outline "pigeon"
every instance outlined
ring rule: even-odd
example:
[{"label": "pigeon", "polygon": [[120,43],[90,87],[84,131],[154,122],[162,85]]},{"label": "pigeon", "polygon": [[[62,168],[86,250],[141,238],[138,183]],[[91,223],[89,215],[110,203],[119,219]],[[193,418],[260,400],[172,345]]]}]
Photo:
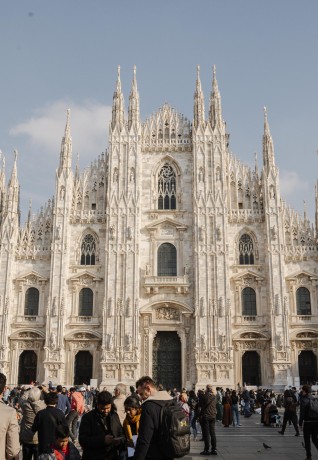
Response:
[{"label": "pigeon", "polygon": [[270,449],[272,447],[268,445],[267,444],[263,443],[263,447],[266,449]]}]

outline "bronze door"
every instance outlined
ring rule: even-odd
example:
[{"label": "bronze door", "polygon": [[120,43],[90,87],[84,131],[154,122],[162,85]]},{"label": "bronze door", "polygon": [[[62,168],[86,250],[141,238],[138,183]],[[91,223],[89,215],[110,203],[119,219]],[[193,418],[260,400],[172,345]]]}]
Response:
[{"label": "bronze door", "polygon": [[75,357],[75,368],[74,385],[90,384],[90,379],[92,378],[93,364],[93,357],[89,351],[79,351]]},{"label": "bronze door", "polygon": [[19,360],[19,365],[18,384],[28,384],[32,382],[32,381],[36,381],[37,363],[37,356],[35,352],[30,350],[26,350],[21,353]]},{"label": "bronze door", "polygon": [[242,371],[243,385],[254,385],[258,386],[261,385],[261,375],[260,362],[260,358],[259,354],[255,351],[248,351],[243,354],[242,360]]},{"label": "bronze door", "polygon": [[317,380],[317,359],[313,351],[309,350],[307,351],[301,351],[298,358],[299,373],[300,381],[300,385],[307,384],[315,384]]},{"label": "bronze door", "polygon": [[166,388],[174,389],[173,388],[181,389],[181,343],[177,332],[167,332],[159,331],[156,336],[153,343],[153,379],[158,384],[162,384]]}]

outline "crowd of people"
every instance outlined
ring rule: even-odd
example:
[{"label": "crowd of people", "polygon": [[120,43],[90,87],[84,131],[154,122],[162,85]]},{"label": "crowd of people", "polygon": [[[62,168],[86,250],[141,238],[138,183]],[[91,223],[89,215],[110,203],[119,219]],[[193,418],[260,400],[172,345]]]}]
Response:
[{"label": "crowd of people", "polygon": [[[11,388],[6,387],[6,377],[0,373],[0,459],[18,459],[22,449],[22,460],[123,460],[129,458],[136,460],[172,460],[173,456],[166,450],[161,428],[163,407],[171,400],[175,404],[188,420],[189,432],[193,441],[202,441],[204,445],[201,455],[218,455],[215,427],[217,423],[225,428],[242,426],[242,419],[250,417],[254,414],[259,414],[262,425],[270,427],[279,427],[278,434],[284,435],[288,422],[294,426],[296,437],[303,431],[307,460],[311,460],[311,440],[318,450],[318,414],[315,419],[315,410],[310,386],[305,384],[299,392],[294,388],[286,389],[284,393],[276,395],[270,390],[263,389],[251,390],[245,387],[234,390],[208,385],[203,389],[189,391],[165,388],[161,385],[156,386],[154,381],[148,376],[143,377],[136,382],[136,388],[119,383],[115,386],[113,394],[105,389],[99,391],[89,386],[67,388],[60,385],[32,383],[27,386]],[[284,408],[283,420],[279,413]]]}]

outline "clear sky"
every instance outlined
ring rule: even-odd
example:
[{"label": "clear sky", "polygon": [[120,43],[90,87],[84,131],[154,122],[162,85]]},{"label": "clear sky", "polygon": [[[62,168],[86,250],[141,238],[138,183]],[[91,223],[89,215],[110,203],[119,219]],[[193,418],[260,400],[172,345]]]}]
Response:
[{"label": "clear sky", "polygon": [[14,148],[18,150],[18,173],[21,186],[21,206],[25,219],[30,198],[35,212],[55,193],[55,171],[58,165],[61,139],[63,135],[67,107],[71,108],[71,124],[74,163],[79,152],[81,169],[88,166],[107,146],[110,111],[117,73],[117,64],[121,65],[122,84],[127,107],[134,63],[136,67],[143,121],[166,101],[191,120],[193,116],[193,99],[197,64],[201,65],[201,78],[207,106],[211,89],[212,65],[216,64],[218,82],[222,98],[223,114],[230,136],[230,147],[234,155],[249,165],[253,165],[255,151],[261,167],[263,120],[263,107],[266,106],[281,180],[281,194],[292,207],[302,214],[305,199],[311,219],[314,214],[314,189],[317,178],[318,122],[318,0],[60,0],[3,0],[0,5],[0,147],[5,156],[7,180],[11,172]]}]

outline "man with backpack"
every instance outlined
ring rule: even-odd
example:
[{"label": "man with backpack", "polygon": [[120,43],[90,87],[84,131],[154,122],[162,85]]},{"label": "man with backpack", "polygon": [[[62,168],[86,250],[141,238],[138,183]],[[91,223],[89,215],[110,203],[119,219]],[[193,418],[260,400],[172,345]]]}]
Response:
[{"label": "man with backpack", "polygon": [[303,426],[303,433],[304,441],[306,452],[306,460],[312,460],[311,451],[311,440],[318,450],[318,401],[311,394],[311,385],[303,385],[302,390],[300,401],[300,405],[299,426]]},{"label": "man with backpack", "polygon": [[133,460],[171,460],[182,457],[188,453],[190,448],[190,432],[189,421],[180,407],[171,397],[166,391],[157,391],[154,381],[149,376],[145,376],[136,381],[136,391],[142,401],[142,408],[138,436],[135,452]]}]

